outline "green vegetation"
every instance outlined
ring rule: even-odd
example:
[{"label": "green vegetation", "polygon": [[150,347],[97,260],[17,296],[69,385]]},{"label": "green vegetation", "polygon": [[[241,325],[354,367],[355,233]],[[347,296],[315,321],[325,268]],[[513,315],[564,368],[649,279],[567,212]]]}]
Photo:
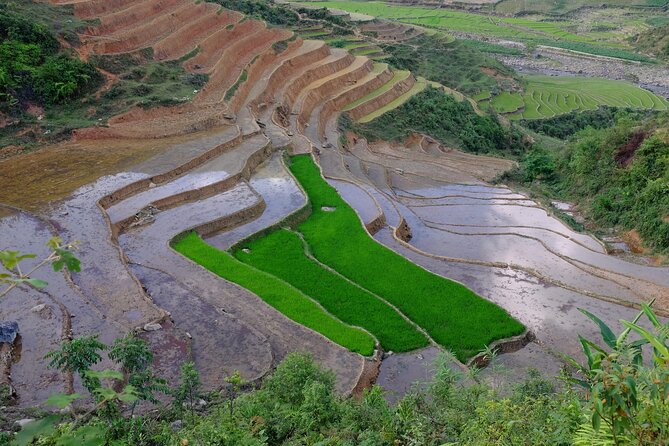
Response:
[{"label": "green vegetation", "polygon": [[249,16],[262,20],[274,25],[291,26],[299,23],[299,18],[297,14],[289,8],[281,5],[277,5],[273,2],[267,1],[241,0],[210,0],[213,2],[219,4],[225,8],[235,10]]},{"label": "green vegetation", "polygon": [[456,40],[450,41],[437,36],[422,35],[404,42],[381,45],[382,50],[390,56],[384,60],[398,69],[411,71],[417,75],[467,94],[474,94],[484,90],[503,88],[514,83],[513,76],[513,71],[496,60],[483,54],[476,46]]},{"label": "green vegetation", "polygon": [[[601,0],[571,0],[567,1],[543,0],[534,0],[530,2],[523,0],[503,0],[495,4],[494,9],[498,13],[519,15],[519,14],[542,13],[561,15],[569,13],[582,8],[596,8],[602,5]],[[667,0],[606,0],[606,6],[636,6],[659,7],[664,6],[668,3]]]},{"label": "green vegetation", "polygon": [[539,39],[534,39],[536,44],[555,47],[573,51],[601,56],[623,59],[633,61],[650,63],[654,60],[647,56],[624,49],[599,46],[590,43],[553,40]]},{"label": "green vegetation", "polygon": [[[584,364],[568,358],[578,373],[561,377],[574,386],[559,389],[535,370],[529,369],[527,378],[518,384],[495,389],[478,381],[477,374],[471,374],[474,384],[463,384],[461,373],[448,369],[449,355],[442,355],[436,360],[434,377],[424,387],[412,389],[393,406],[386,402],[381,388],[375,386],[363,393],[360,398],[343,398],[335,393],[335,374],[321,368],[306,354],[290,353],[257,389],[241,392],[247,386],[237,371],[225,379],[227,388],[207,395],[202,392],[199,374],[192,363],[183,364],[179,385],[163,390],[174,398],[171,405],[162,404],[154,414],[134,415],[131,409],[142,398],[131,384],[120,393],[113,389],[125,385],[123,374],[109,370],[95,373],[86,366],[80,374],[112,382],[109,387],[98,386],[91,393],[97,405],[93,411],[82,415],[70,410],[47,416],[26,425],[17,435],[7,434],[0,436],[1,446],[31,444],[38,437],[37,444],[70,446],[111,444],[116,446],[229,445],[267,446],[272,445],[355,445],[378,446],[405,445],[438,446],[449,445],[480,446],[484,445],[575,446],[609,445],[613,446],[660,445],[669,443],[669,414],[666,403],[669,393],[669,346],[667,342],[667,323],[662,323],[647,304],[633,321],[621,321],[626,330],[618,335],[594,314],[580,310],[600,328],[601,342],[580,338],[586,360]],[[136,338],[124,338],[111,347],[123,360],[115,359],[133,382],[134,371],[151,368],[151,355],[146,343]],[[63,408],[82,395],[58,395],[49,398],[47,405]],[[642,346],[653,345],[650,359],[643,357]],[[80,351],[85,356],[98,353],[94,348]],[[197,404],[200,398],[208,399],[208,405]]]},{"label": "green vegetation", "polygon": [[17,114],[31,103],[41,105],[61,104],[81,96],[97,87],[102,78],[91,64],[85,63],[62,49],[55,35],[44,25],[22,14],[22,9],[8,4],[2,4],[0,8],[0,37],[3,41],[0,45],[0,111]]},{"label": "green vegetation", "polygon": [[[434,340],[451,351],[461,360],[471,357],[492,341],[521,333],[524,327],[497,306],[481,298],[465,287],[429,272],[407,260],[372,239],[362,227],[356,213],[321,176],[318,168],[309,156],[293,157],[290,169],[306,191],[312,207],[312,214],[307,220],[296,227],[302,233],[314,257],[324,264],[371,292],[380,296],[397,307],[414,322],[427,331]],[[335,212],[329,212],[326,208],[335,208]]]},{"label": "green vegetation", "polygon": [[[532,17],[499,17],[444,8],[434,8],[410,5],[405,6],[391,5],[378,1],[350,1],[323,1],[303,2],[307,4],[328,7],[385,19],[395,20],[406,23],[448,32],[459,32],[489,38],[497,38],[536,44],[548,45],[593,54],[638,61],[650,62],[652,59],[634,52],[631,46],[622,42],[618,35],[608,32],[609,28],[605,26],[605,31],[596,31],[592,33],[579,33],[573,23],[568,20],[559,20],[539,19]],[[575,4],[580,2],[549,2],[552,7],[563,8],[566,3]],[[543,8],[542,13],[550,12],[548,8]],[[545,3],[541,0],[530,4]],[[509,12],[500,10],[498,5],[497,12]]]},{"label": "green vegetation", "polygon": [[288,230],[280,230],[247,244],[248,250],[237,249],[233,255],[238,259],[287,282],[307,295],[312,297],[338,318],[348,324],[365,328],[377,338],[384,349],[398,352],[413,350],[427,345],[427,339],[408,323],[393,309],[368,292],[358,287],[335,273],[325,269],[305,255],[305,246],[297,234]]},{"label": "green vegetation", "polygon": [[491,103],[495,110],[500,113],[512,113],[517,111],[525,106],[522,96],[516,93],[502,92],[496,96],[492,99]]},{"label": "green vegetation", "polygon": [[[613,126],[616,121],[616,116],[622,111],[617,108],[606,106],[602,106],[594,110],[588,110],[572,112],[551,118],[538,120],[524,120],[519,123],[536,132],[555,138],[566,139],[579,131],[589,127],[599,129]],[[643,111],[628,109],[624,109],[625,114],[636,119],[646,118],[650,117],[653,113],[652,111]]]},{"label": "green vegetation", "polygon": [[[51,366],[65,373],[78,375],[95,406],[86,412],[67,410],[84,397],[70,388],[63,394],[51,394],[44,406],[60,409],[51,413],[29,409],[35,419],[21,427],[18,433],[4,432],[0,435],[0,446],[38,444],[68,446],[112,444],[116,446],[151,446],[200,444],[243,445],[323,444],[384,446],[407,444],[435,446],[446,444],[478,445],[499,444],[548,445],[615,445],[666,444],[669,440],[669,412],[665,403],[669,395],[669,322],[660,321],[649,303],[632,321],[620,321],[625,329],[618,335],[595,314],[579,310],[599,327],[603,344],[580,337],[586,364],[566,356],[574,371],[561,377],[574,387],[559,390],[531,368],[528,379],[518,385],[493,389],[479,381],[475,371],[468,376],[475,384],[464,384],[459,373],[447,367],[453,358],[444,353],[437,358],[434,377],[424,390],[413,388],[394,406],[387,404],[379,386],[364,391],[360,398],[342,398],[335,393],[335,374],[318,367],[307,354],[290,353],[256,391],[251,389],[237,370],[224,379],[225,389],[207,394],[202,393],[200,375],[193,362],[182,363],[180,381],[172,388],[152,370],[153,355],[147,342],[130,333],[109,346],[100,342],[95,335],[67,340],[48,355]],[[3,249],[0,259],[8,277],[0,278],[8,287],[0,292],[1,299],[19,283],[31,284],[30,275],[21,273],[20,263],[36,256]],[[78,271],[79,263],[69,246],[54,238],[48,242],[52,251],[32,272],[49,264],[56,270]],[[158,405],[158,411],[135,415],[135,408],[143,401]],[[102,362],[104,351],[116,370],[92,370]],[[159,392],[173,397],[170,405],[164,404],[155,396]],[[498,352],[491,350],[488,354],[494,360]],[[0,422],[8,422],[2,413]]]},{"label": "green vegetation", "polygon": [[[657,117],[639,121],[642,117],[621,112],[615,116],[615,125],[598,129],[590,127],[575,134],[568,142],[563,152],[555,153],[539,148],[532,155],[528,154],[521,167],[522,177],[517,177],[548,195],[560,197],[578,203],[588,218],[598,226],[615,227],[624,230],[637,230],[648,247],[659,252],[669,252],[669,159],[669,116],[666,112]],[[596,127],[607,118],[596,115],[592,119]],[[576,126],[584,125],[577,122]]]},{"label": "green vegetation", "polygon": [[476,153],[497,153],[511,155],[522,153],[523,149],[522,134],[516,129],[503,127],[494,116],[482,116],[476,113],[469,101],[460,101],[438,89],[429,87],[399,107],[384,114],[366,124],[353,124],[343,119],[344,128],[348,128],[370,140],[402,140],[417,131],[428,134],[445,144],[458,147],[464,150]]},{"label": "green vegetation", "polygon": [[371,355],[374,347],[374,340],[366,333],[358,329],[348,326],[326,313],[322,308],[296,289],[283,281],[237,260],[227,252],[221,251],[207,244],[195,233],[191,233],[174,243],[174,248],[183,255],[196,262],[212,272],[251,291],[282,313],[291,319],[322,334],[334,342],[356,352],[366,355]]},{"label": "green vegetation", "polygon": [[659,58],[665,59],[669,59],[669,22],[662,25],[645,31],[639,34],[634,40],[634,44],[636,48],[645,53],[651,54]]},{"label": "green vegetation", "polygon": [[539,119],[548,118],[573,111],[594,110],[601,106],[608,106],[637,109],[660,110],[667,110],[669,104],[667,100],[648,91],[627,82],[594,78],[576,77],[526,76],[525,93],[503,93],[494,98],[491,103],[495,110],[501,113],[516,112],[511,118]]},{"label": "green vegetation", "polygon": [[337,275],[305,256],[305,247],[295,233],[287,231],[274,232],[254,241],[238,244],[234,254],[242,263],[229,254],[207,245],[195,234],[190,234],[174,243],[175,249],[215,273],[252,291],[290,318],[316,330],[343,346],[367,354],[371,352],[371,337],[332,318],[306,296],[311,296],[343,321],[366,328],[380,339],[384,346],[402,351],[426,345],[425,339],[377,296],[396,307],[412,321],[422,328],[437,342],[454,353],[462,362],[495,340],[519,334],[525,329],[502,309],[478,296],[464,286],[431,273],[405,259],[372,239],[362,226],[356,213],[321,176],[318,168],[309,156],[295,156],[289,168],[307,192],[311,208],[310,218],[296,226],[311,254],[319,262],[334,270]]}]

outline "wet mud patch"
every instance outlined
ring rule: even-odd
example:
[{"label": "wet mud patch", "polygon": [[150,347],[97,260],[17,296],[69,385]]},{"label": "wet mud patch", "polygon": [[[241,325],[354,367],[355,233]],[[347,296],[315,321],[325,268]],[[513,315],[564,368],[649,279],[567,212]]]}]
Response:
[{"label": "wet mud patch", "polygon": [[[200,373],[204,387],[208,390],[216,390],[224,386],[225,379],[238,369],[245,379],[254,379],[264,374],[268,367],[268,346],[267,342],[226,314],[225,309],[216,307],[204,301],[168,274],[157,270],[132,264],[132,269],[149,293],[156,304],[170,312],[174,326],[168,322],[164,329],[153,332],[148,336],[159,340],[154,341],[161,353],[167,353],[167,357],[160,360],[159,364],[169,377],[178,376],[178,370],[182,363],[189,360],[191,354]],[[186,347],[189,342],[191,351]]]}]

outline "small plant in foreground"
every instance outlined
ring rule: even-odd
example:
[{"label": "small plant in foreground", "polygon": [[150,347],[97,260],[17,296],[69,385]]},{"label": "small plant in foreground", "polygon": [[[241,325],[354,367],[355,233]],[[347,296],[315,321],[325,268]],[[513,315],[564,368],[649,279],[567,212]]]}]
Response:
[{"label": "small plant in foreground", "polygon": [[60,271],[65,268],[70,272],[80,272],[80,262],[73,253],[76,243],[64,244],[60,237],[53,237],[47,242],[46,246],[50,248],[51,252],[47,257],[42,260],[26,272],[21,269],[21,263],[29,259],[35,259],[37,256],[31,253],[21,253],[20,251],[6,250],[0,251],[0,262],[5,270],[5,273],[0,273],[0,283],[8,284],[7,288],[0,291],[0,298],[5,296],[16,287],[22,284],[27,284],[39,289],[45,288],[48,284],[44,280],[33,278],[33,274],[46,265],[51,264],[54,271]]},{"label": "small plant in foreground", "polygon": [[200,396],[200,387],[201,385],[199,373],[195,367],[194,362],[187,362],[182,365],[180,383],[174,394],[173,407],[177,413],[183,413],[184,408],[188,409],[191,417],[191,421],[195,421],[195,405]]},{"label": "small plant in foreground", "polygon": [[[584,387],[589,393],[590,426],[582,426],[579,433],[582,445],[583,441],[610,440],[613,445],[640,444],[669,444],[669,407],[667,403],[669,396],[669,323],[662,324],[648,304],[642,304],[642,310],[633,321],[620,321],[627,328],[617,336],[600,318],[584,310],[580,310],[599,326],[604,347],[579,336],[588,363],[585,367],[570,359],[584,379],[571,378],[571,381]],[[644,365],[642,346],[652,346],[653,358],[651,366]],[[644,314],[654,329],[648,330],[637,324]],[[629,336],[633,332],[640,336],[639,340],[630,341]]]}]

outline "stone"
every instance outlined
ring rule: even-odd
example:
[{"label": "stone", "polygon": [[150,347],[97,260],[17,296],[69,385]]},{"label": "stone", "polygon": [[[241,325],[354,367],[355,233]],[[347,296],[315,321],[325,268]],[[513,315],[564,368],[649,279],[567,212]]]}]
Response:
[{"label": "stone", "polygon": [[14,321],[0,321],[0,343],[6,343],[13,344],[19,332],[19,327],[18,322]]},{"label": "stone", "polygon": [[144,325],[143,329],[148,332],[155,331],[162,329],[162,327],[160,324],[156,323],[148,323]]},{"label": "stone", "polygon": [[26,419],[21,419],[16,421],[16,424],[20,426],[22,428],[28,424],[34,421],[35,421],[35,419],[29,418],[24,418]]},{"label": "stone", "polygon": [[46,308],[46,304],[40,304],[38,305],[37,305],[32,308],[31,307],[31,312],[39,313],[40,312]]},{"label": "stone", "polygon": [[170,427],[174,432],[181,430],[183,424],[182,420],[177,420],[171,423],[170,422]]}]

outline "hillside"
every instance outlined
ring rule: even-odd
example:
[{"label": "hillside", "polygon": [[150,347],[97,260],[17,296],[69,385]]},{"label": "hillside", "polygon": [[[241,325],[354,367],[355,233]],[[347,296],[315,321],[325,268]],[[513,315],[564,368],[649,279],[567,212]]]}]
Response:
[{"label": "hillside", "polygon": [[654,55],[656,57],[664,59],[669,59],[669,24],[666,24],[652,28],[641,33],[633,39],[634,45],[641,51],[645,53]]},{"label": "hillside", "polygon": [[[638,52],[627,39],[632,31],[658,26],[645,8],[582,8],[564,15],[493,15],[467,9],[352,1],[279,3],[269,0],[20,0],[0,6],[0,101],[0,445],[311,445],[668,444],[667,318],[669,314],[669,120],[663,60]],[[528,64],[546,71],[524,72]]]}]

